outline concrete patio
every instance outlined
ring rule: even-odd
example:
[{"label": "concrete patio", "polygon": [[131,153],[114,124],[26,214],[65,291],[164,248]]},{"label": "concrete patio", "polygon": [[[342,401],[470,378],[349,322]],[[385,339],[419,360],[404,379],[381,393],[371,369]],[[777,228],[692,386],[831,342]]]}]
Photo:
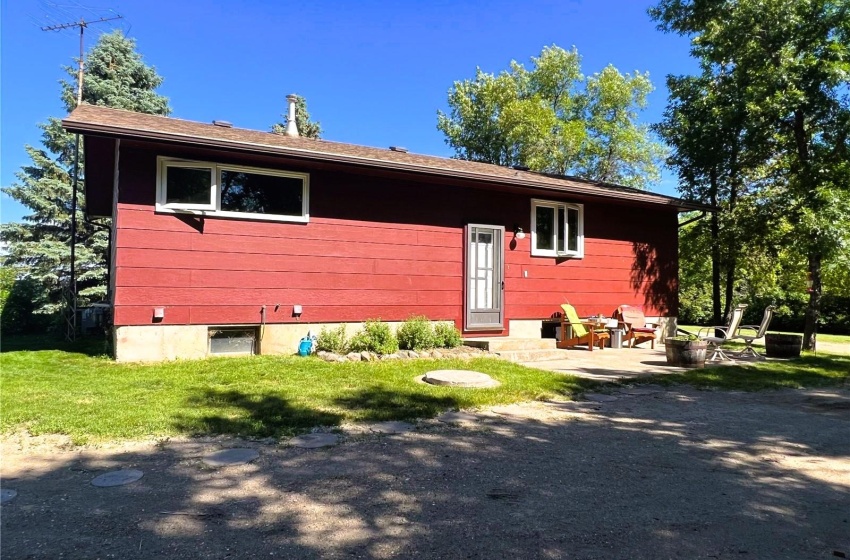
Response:
[{"label": "concrete patio", "polygon": [[[668,366],[663,344],[657,344],[655,349],[641,347],[616,349],[608,348],[591,352],[582,347],[566,350],[558,350],[563,355],[557,359],[536,361],[520,361],[521,365],[602,381],[612,381],[644,377],[661,374],[680,373],[688,370],[684,368]],[[736,361],[710,364],[706,363],[706,367],[719,367],[736,363]]]},{"label": "concrete patio", "polygon": [[[656,341],[655,349],[651,349],[648,343],[634,348],[595,348],[591,353],[585,345],[569,349],[557,349],[553,339],[495,338],[466,339],[465,344],[483,348],[498,355],[502,358],[530,367],[602,381],[612,381],[688,371],[684,368],[674,367],[667,365],[664,344]],[[734,360],[729,362],[706,363],[706,367],[721,367],[750,360]]]}]

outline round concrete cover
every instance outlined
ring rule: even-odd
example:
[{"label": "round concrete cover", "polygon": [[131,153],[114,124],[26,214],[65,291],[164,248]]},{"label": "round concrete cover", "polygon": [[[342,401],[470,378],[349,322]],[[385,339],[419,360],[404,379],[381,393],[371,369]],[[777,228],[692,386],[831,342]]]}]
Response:
[{"label": "round concrete cover", "polygon": [[122,470],[114,471],[100,475],[92,480],[91,484],[96,487],[110,487],[124,485],[132,483],[142,478],[143,476],[143,471],[132,469],[124,469]]},{"label": "round concrete cover", "polygon": [[0,489],[0,504],[4,504],[10,501],[16,497],[18,493],[16,490],[8,489]]},{"label": "round concrete cover", "polygon": [[435,370],[425,374],[422,380],[429,384],[459,387],[482,388],[499,386],[499,382],[495,380],[488,375],[481,372],[466,370]]},{"label": "round concrete cover", "polygon": [[396,421],[388,421],[369,425],[370,431],[383,434],[396,434],[410,431],[414,429],[414,425],[406,422]]},{"label": "round concrete cover", "polygon": [[337,445],[339,439],[338,435],[330,433],[313,433],[311,434],[307,434],[290,439],[289,443],[295,447],[311,449]]},{"label": "round concrete cover", "polygon": [[232,448],[213,453],[203,458],[203,462],[208,466],[219,467],[249,463],[259,457],[259,453],[256,449],[242,448]]}]

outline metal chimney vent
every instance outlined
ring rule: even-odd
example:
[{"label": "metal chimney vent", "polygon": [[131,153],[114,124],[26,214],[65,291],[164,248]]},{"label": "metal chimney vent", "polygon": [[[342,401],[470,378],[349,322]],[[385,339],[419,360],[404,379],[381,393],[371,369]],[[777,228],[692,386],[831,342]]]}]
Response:
[{"label": "metal chimney vent", "polygon": [[211,122],[213,125],[225,128],[232,128],[233,126],[231,122],[222,120],[215,120]]},{"label": "metal chimney vent", "polygon": [[403,153],[408,153],[408,149],[404,147],[398,146],[391,146],[388,148],[392,151]]}]

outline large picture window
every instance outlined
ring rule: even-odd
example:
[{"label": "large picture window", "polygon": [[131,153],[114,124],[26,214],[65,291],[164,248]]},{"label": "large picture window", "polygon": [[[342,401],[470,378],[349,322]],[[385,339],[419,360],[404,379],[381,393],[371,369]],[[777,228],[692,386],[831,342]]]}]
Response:
[{"label": "large picture window", "polygon": [[584,246],[583,219],[583,205],[533,199],[531,217],[531,235],[532,255],[537,256],[582,258]]},{"label": "large picture window", "polygon": [[215,216],[270,220],[307,222],[309,218],[308,202],[309,188],[309,175],[301,173],[164,158],[158,159],[157,199],[156,209],[160,212],[188,213]]}]

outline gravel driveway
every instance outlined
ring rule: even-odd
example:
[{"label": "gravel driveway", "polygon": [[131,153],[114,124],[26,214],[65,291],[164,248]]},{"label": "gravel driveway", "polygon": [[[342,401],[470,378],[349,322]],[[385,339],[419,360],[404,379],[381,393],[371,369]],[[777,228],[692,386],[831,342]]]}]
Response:
[{"label": "gravel driveway", "polygon": [[[2,558],[475,558],[663,559],[668,558],[850,558],[850,390],[742,393],[659,387],[614,393],[615,401],[574,403],[530,403],[481,411],[460,425],[428,420],[412,432],[387,436],[351,431],[336,448],[310,450],[227,439],[132,443],[102,447],[69,448],[58,438],[7,437],[3,442],[2,468],[3,488],[17,490],[19,495],[2,506]],[[246,445],[258,449],[261,457],[251,464],[215,469],[203,465],[201,457],[220,448]],[[143,470],[144,478],[127,486],[96,488],[89,483],[95,476],[121,467]]]}]

